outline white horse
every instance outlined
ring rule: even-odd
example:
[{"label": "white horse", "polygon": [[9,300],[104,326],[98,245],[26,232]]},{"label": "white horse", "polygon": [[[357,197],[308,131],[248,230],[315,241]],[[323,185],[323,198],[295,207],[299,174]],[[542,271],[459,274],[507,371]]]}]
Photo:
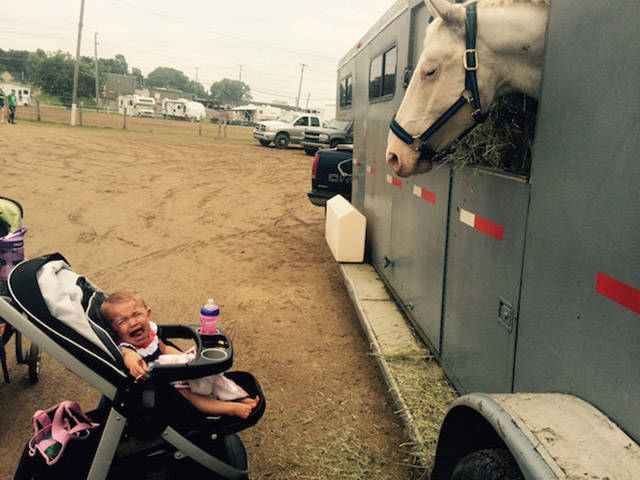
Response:
[{"label": "white horse", "polygon": [[517,91],[537,99],[540,89],[545,33],[548,10],[547,0],[481,0],[454,5],[447,0],[425,0],[426,5],[436,18],[427,28],[422,53],[395,119],[406,135],[403,141],[393,130],[389,133],[386,156],[387,163],[397,176],[405,177],[429,171],[432,167],[432,156],[444,149],[475,123],[471,115],[474,109],[473,102],[462,102],[463,106],[425,141],[423,148],[419,148],[419,141],[411,147],[408,142],[420,136],[442,116],[463,95],[467,100],[472,94],[465,89],[465,65],[474,58],[467,56],[465,38],[466,5],[475,3],[477,12],[476,56],[477,64],[476,77],[482,111],[486,113],[495,97]]}]

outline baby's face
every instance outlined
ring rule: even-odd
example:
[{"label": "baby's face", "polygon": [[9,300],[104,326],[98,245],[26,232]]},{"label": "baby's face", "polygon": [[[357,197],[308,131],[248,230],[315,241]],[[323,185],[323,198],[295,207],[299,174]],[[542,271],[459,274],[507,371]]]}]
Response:
[{"label": "baby's face", "polygon": [[150,328],[149,321],[151,310],[134,300],[108,306],[108,314],[112,328],[123,341],[131,344],[137,347],[144,347],[149,343],[150,337]]}]

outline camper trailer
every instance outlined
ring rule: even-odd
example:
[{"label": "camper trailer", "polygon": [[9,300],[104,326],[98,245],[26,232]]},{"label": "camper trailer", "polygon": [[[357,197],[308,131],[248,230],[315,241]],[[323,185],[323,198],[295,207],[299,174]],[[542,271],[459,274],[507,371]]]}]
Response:
[{"label": "camper trailer", "polygon": [[0,84],[0,86],[3,90],[6,95],[10,94],[12,90],[16,90],[15,91],[17,106],[21,106],[28,107],[31,105],[31,88],[23,85],[7,84]]},{"label": "camper trailer", "polygon": [[[637,35],[640,13],[635,0],[625,0],[604,8],[601,1],[553,2],[549,10],[542,82],[530,172],[515,173],[498,169],[455,167],[441,161],[430,172],[399,179],[387,164],[386,151],[390,123],[397,111],[421,54],[427,25],[437,15],[421,0],[398,0],[339,63],[337,74],[337,118],[355,121],[352,203],[367,217],[367,257],[418,335],[428,346],[461,396],[452,404],[441,428],[432,480],[454,479],[453,471],[471,457],[506,451],[520,474],[507,477],[530,480],[569,478],[627,479],[640,478],[640,378],[640,276],[640,225],[638,218],[640,171],[637,111],[640,95],[637,85],[640,44]],[[482,57],[477,75],[483,75]]]},{"label": "camper trailer", "polygon": [[151,97],[134,94],[135,95],[123,95],[119,96],[118,105],[119,113],[124,114],[126,108],[127,115],[143,117],[155,117],[155,100]]},{"label": "camper trailer", "polygon": [[184,99],[164,99],[162,103],[162,113],[165,118],[181,119],[193,121],[201,121],[206,119],[206,109],[201,103]]}]

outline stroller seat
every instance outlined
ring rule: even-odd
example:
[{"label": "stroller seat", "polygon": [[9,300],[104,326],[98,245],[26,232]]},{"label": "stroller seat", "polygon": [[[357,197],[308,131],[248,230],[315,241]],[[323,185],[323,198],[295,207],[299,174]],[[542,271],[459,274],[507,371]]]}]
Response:
[{"label": "stroller seat", "polygon": [[[215,474],[214,478],[247,479],[249,469],[243,445],[236,433],[257,423],[263,414],[266,403],[258,381],[249,372],[226,372],[233,364],[233,348],[230,338],[220,329],[216,335],[200,335],[198,326],[162,325],[162,339],[170,344],[170,338],[191,339],[197,347],[197,356],[188,364],[155,366],[151,371],[149,379],[137,383],[126,371],[122,356],[101,318],[99,308],[106,294],[72,270],[62,255],[56,253],[24,261],[11,272],[8,282],[10,294],[18,309],[0,299],[0,315],[68,368],[101,392],[102,398],[99,407],[86,414],[101,425],[85,440],[72,442],[57,465],[42,468],[24,452],[15,478],[86,478],[94,480],[127,476],[134,472],[142,478],[183,478],[186,472]],[[235,417],[208,417],[201,413],[174,388],[169,382],[197,378],[223,372],[253,397],[259,394],[260,402],[246,420]]]}]

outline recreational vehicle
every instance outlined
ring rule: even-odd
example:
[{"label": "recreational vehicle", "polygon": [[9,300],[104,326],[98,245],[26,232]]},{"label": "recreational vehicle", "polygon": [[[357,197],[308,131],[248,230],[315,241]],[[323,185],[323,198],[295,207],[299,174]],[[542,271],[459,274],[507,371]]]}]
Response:
[{"label": "recreational vehicle", "polygon": [[127,115],[145,117],[155,117],[155,100],[151,97],[134,94],[135,95],[123,95],[119,96],[118,106],[120,114],[124,114],[126,108]]},{"label": "recreational vehicle", "polygon": [[165,118],[181,119],[195,121],[201,121],[206,119],[206,112],[205,107],[201,103],[184,99],[164,99],[162,103],[162,113]]},{"label": "recreational vehicle", "polygon": [[9,95],[13,89],[15,90],[16,100],[17,106],[23,106],[27,107],[31,105],[31,99],[30,88],[22,85],[8,84],[0,84],[0,87],[4,90],[5,95]]},{"label": "recreational vehicle", "polygon": [[[432,480],[456,478],[452,473],[471,457],[489,464],[497,450],[506,452],[518,473],[507,478],[544,479],[575,478],[640,479],[640,378],[640,276],[640,223],[638,219],[640,171],[637,117],[640,46],[637,35],[640,13],[635,0],[603,6],[602,1],[550,2],[546,24],[546,44],[541,52],[542,78],[530,171],[516,173],[494,168],[451,167],[445,157],[426,173],[399,177],[387,163],[389,127],[411,81],[436,81],[437,67],[413,73],[423,50],[426,26],[439,15],[434,5],[452,13],[442,0],[398,0],[339,63],[337,73],[337,118],[355,121],[352,203],[367,217],[367,257],[424,343],[430,348],[461,397],[452,404],[441,428]],[[458,16],[459,47],[460,91],[466,90],[464,68],[486,79],[488,60],[465,43],[465,13]],[[514,2],[513,8],[539,8],[541,2]],[[480,13],[469,24],[477,24],[477,36],[485,34]],[[409,131],[407,142],[417,142],[423,131]],[[477,10],[495,8],[478,1]],[[524,52],[533,46],[525,43],[517,49]],[[463,96],[462,103],[476,101]]]}]

